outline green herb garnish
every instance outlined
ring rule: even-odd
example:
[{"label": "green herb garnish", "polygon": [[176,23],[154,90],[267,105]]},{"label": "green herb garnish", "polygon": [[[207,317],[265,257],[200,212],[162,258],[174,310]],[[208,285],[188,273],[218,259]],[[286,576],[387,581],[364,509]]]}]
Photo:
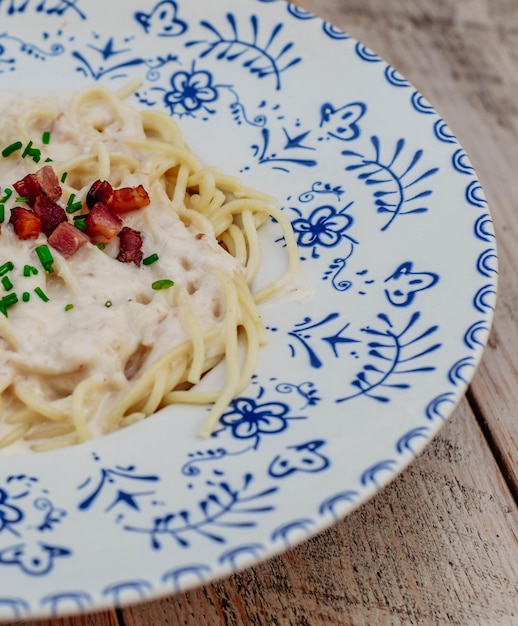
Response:
[{"label": "green herb garnish", "polygon": [[14,292],[3,297],[0,301],[0,310],[6,317],[8,316],[7,309],[12,306],[18,302],[18,296]]},{"label": "green herb garnish", "polygon": [[142,261],[144,265],[150,265],[156,262],[159,258],[158,254],[154,253],[143,259],[143,261]]},{"label": "green herb garnish", "polygon": [[14,263],[11,261],[9,261],[0,266],[0,276],[3,276],[14,269]]},{"label": "green herb garnish", "polygon": [[47,244],[43,244],[36,247],[35,250],[41,263],[43,267],[47,273],[53,273],[53,269],[52,265],[54,261],[52,254]]},{"label": "green herb garnish", "polygon": [[8,157],[15,152],[21,149],[23,146],[22,142],[18,141],[9,145],[5,148],[3,149],[1,153],[4,158]]},{"label": "green herb garnish", "polygon": [[48,302],[49,300],[48,296],[46,295],[40,287],[36,287],[34,290],[34,291],[44,302]]},{"label": "green herb garnish", "polygon": [[152,289],[157,290],[162,290],[167,289],[173,286],[174,286],[174,281],[173,281],[169,279],[159,279],[161,280],[154,281],[151,286],[152,286]]},{"label": "green herb garnish", "polygon": [[29,265],[25,265],[23,271],[23,273],[24,277],[28,277],[32,275],[36,275],[39,273],[38,269],[34,267]]},{"label": "green herb garnish", "polygon": [[34,162],[38,163],[40,161],[41,157],[41,151],[37,148],[33,148],[33,142],[29,141],[24,150],[22,154],[22,158],[26,158],[28,156],[32,158]]}]

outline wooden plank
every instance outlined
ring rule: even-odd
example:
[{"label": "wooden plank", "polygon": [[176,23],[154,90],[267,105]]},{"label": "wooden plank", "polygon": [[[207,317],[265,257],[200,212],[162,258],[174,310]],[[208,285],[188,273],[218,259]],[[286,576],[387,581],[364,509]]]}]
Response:
[{"label": "wooden plank", "polygon": [[405,472],[374,498],[345,519],[319,535],[282,555],[232,577],[190,592],[123,610],[125,626],[148,624],[225,626],[279,626],[358,625],[375,626],[420,624],[443,624],[465,626],[469,624],[507,625],[518,622],[518,513],[507,487],[465,400],[437,437]]}]

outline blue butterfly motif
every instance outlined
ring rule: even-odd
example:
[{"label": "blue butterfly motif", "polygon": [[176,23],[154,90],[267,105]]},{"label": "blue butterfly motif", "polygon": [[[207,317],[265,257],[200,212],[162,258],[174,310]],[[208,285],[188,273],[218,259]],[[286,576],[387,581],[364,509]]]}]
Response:
[{"label": "blue butterfly motif", "polygon": [[136,12],[134,16],[136,20],[143,28],[147,34],[163,37],[174,37],[183,34],[187,29],[187,24],[183,21],[177,18],[178,7],[174,0],[162,0],[152,9],[150,13],[140,12]]}]

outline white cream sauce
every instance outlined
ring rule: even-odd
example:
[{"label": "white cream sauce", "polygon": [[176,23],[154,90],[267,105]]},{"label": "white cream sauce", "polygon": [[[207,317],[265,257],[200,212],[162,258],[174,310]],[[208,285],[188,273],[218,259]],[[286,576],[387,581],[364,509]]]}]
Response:
[{"label": "white cream sauce", "polygon": [[[103,389],[109,394],[108,403],[132,384],[124,371],[133,354],[142,347],[149,351],[149,362],[189,337],[176,300],[179,285],[194,291],[191,304],[204,329],[222,325],[221,289],[219,283],[210,273],[211,267],[231,273],[239,270],[238,263],[209,237],[196,238],[198,231],[183,224],[170,202],[165,202],[161,184],[151,185],[145,173],[152,165],[144,160],[139,162],[138,172],[125,175],[117,186],[144,185],[152,201],[148,207],[123,216],[125,224],[142,232],[144,258],[156,252],[160,259],[149,267],[116,261],[118,241],[113,241],[103,250],[89,242],[67,261],[51,248],[55,260],[53,274],[45,274],[34,251],[37,246],[47,242],[44,234],[37,239],[21,241],[8,223],[9,209],[16,204],[11,198],[6,204],[6,215],[0,237],[0,265],[11,260],[16,268],[8,274],[21,301],[8,309],[8,331],[0,333],[0,385],[20,383],[66,412],[71,407],[70,392],[83,377],[92,376],[103,382]],[[57,172],[62,162],[72,160],[99,148],[99,140],[109,153],[119,152],[139,161],[140,154],[127,148],[124,141],[127,137],[144,138],[136,112],[128,107],[120,120],[104,107],[90,108],[78,118],[66,110],[67,97],[55,95],[47,100],[4,94],[0,99],[0,149],[19,139],[25,144],[30,138],[52,161]],[[34,172],[44,164],[14,157],[0,158],[0,194],[28,172]],[[97,408],[90,416],[90,428],[95,438],[105,431],[101,411]],[[154,291],[151,284],[158,279],[173,279],[176,285],[168,290]],[[84,185],[76,199],[83,199],[91,183],[99,177],[95,173]],[[22,274],[25,265],[38,267],[38,275],[27,277]],[[18,454],[26,444],[18,443],[0,454]],[[52,131],[49,146],[41,146],[42,130]],[[33,291],[37,286],[44,290],[50,300],[44,303]],[[84,122],[88,116],[104,129],[102,134]],[[0,438],[11,428],[0,422]],[[31,294],[29,302],[22,302],[23,291]],[[28,119],[35,108],[40,113],[33,119]],[[101,406],[97,398],[92,398],[92,406]],[[0,298],[7,294],[0,285]],[[67,204],[64,196],[58,203]]]}]

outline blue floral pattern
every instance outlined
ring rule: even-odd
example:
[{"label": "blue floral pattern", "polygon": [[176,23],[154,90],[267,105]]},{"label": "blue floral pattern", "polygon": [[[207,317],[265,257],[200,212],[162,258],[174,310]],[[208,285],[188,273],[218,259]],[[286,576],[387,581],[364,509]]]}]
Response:
[{"label": "blue floral pattern", "polygon": [[181,115],[185,114],[190,115],[201,109],[207,110],[207,105],[218,99],[218,90],[212,86],[212,74],[206,71],[193,69],[191,72],[181,71],[175,72],[171,77],[171,90],[166,92],[164,96],[164,101],[171,113]]},{"label": "blue floral pattern", "polygon": [[[264,307],[266,340],[251,384],[230,403],[212,437],[202,441],[195,436],[206,409],[176,406],[141,424],[74,449],[0,462],[0,618],[10,620],[55,616],[145,600],[200,584],[258,561],[324,528],[372,495],[406,465],[436,433],[467,387],[486,343],[494,310],[498,269],[494,233],[484,194],[470,161],[446,123],[408,81],[360,42],[296,6],[277,0],[233,0],[207,3],[203,0],[113,0],[118,26],[109,27],[101,0],[8,0],[0,3],[0,71],[4,89],[24,90],[28,74],[36,89],[62,90],[64,76],[70,90],[97,83],[118,89],[134,79],[141,81],[133,100],[138,107],[162,109],[178,121],[190,146],[204,161],[245,178],[247,183],[273,193],[293,226],[302,263],[300,280],[291,297]],[[272,220],[264,226],[265,276],[284,263],[285,243]],[[353,70],[343,77],[331,74],[326,61],[331,55]]]}]

